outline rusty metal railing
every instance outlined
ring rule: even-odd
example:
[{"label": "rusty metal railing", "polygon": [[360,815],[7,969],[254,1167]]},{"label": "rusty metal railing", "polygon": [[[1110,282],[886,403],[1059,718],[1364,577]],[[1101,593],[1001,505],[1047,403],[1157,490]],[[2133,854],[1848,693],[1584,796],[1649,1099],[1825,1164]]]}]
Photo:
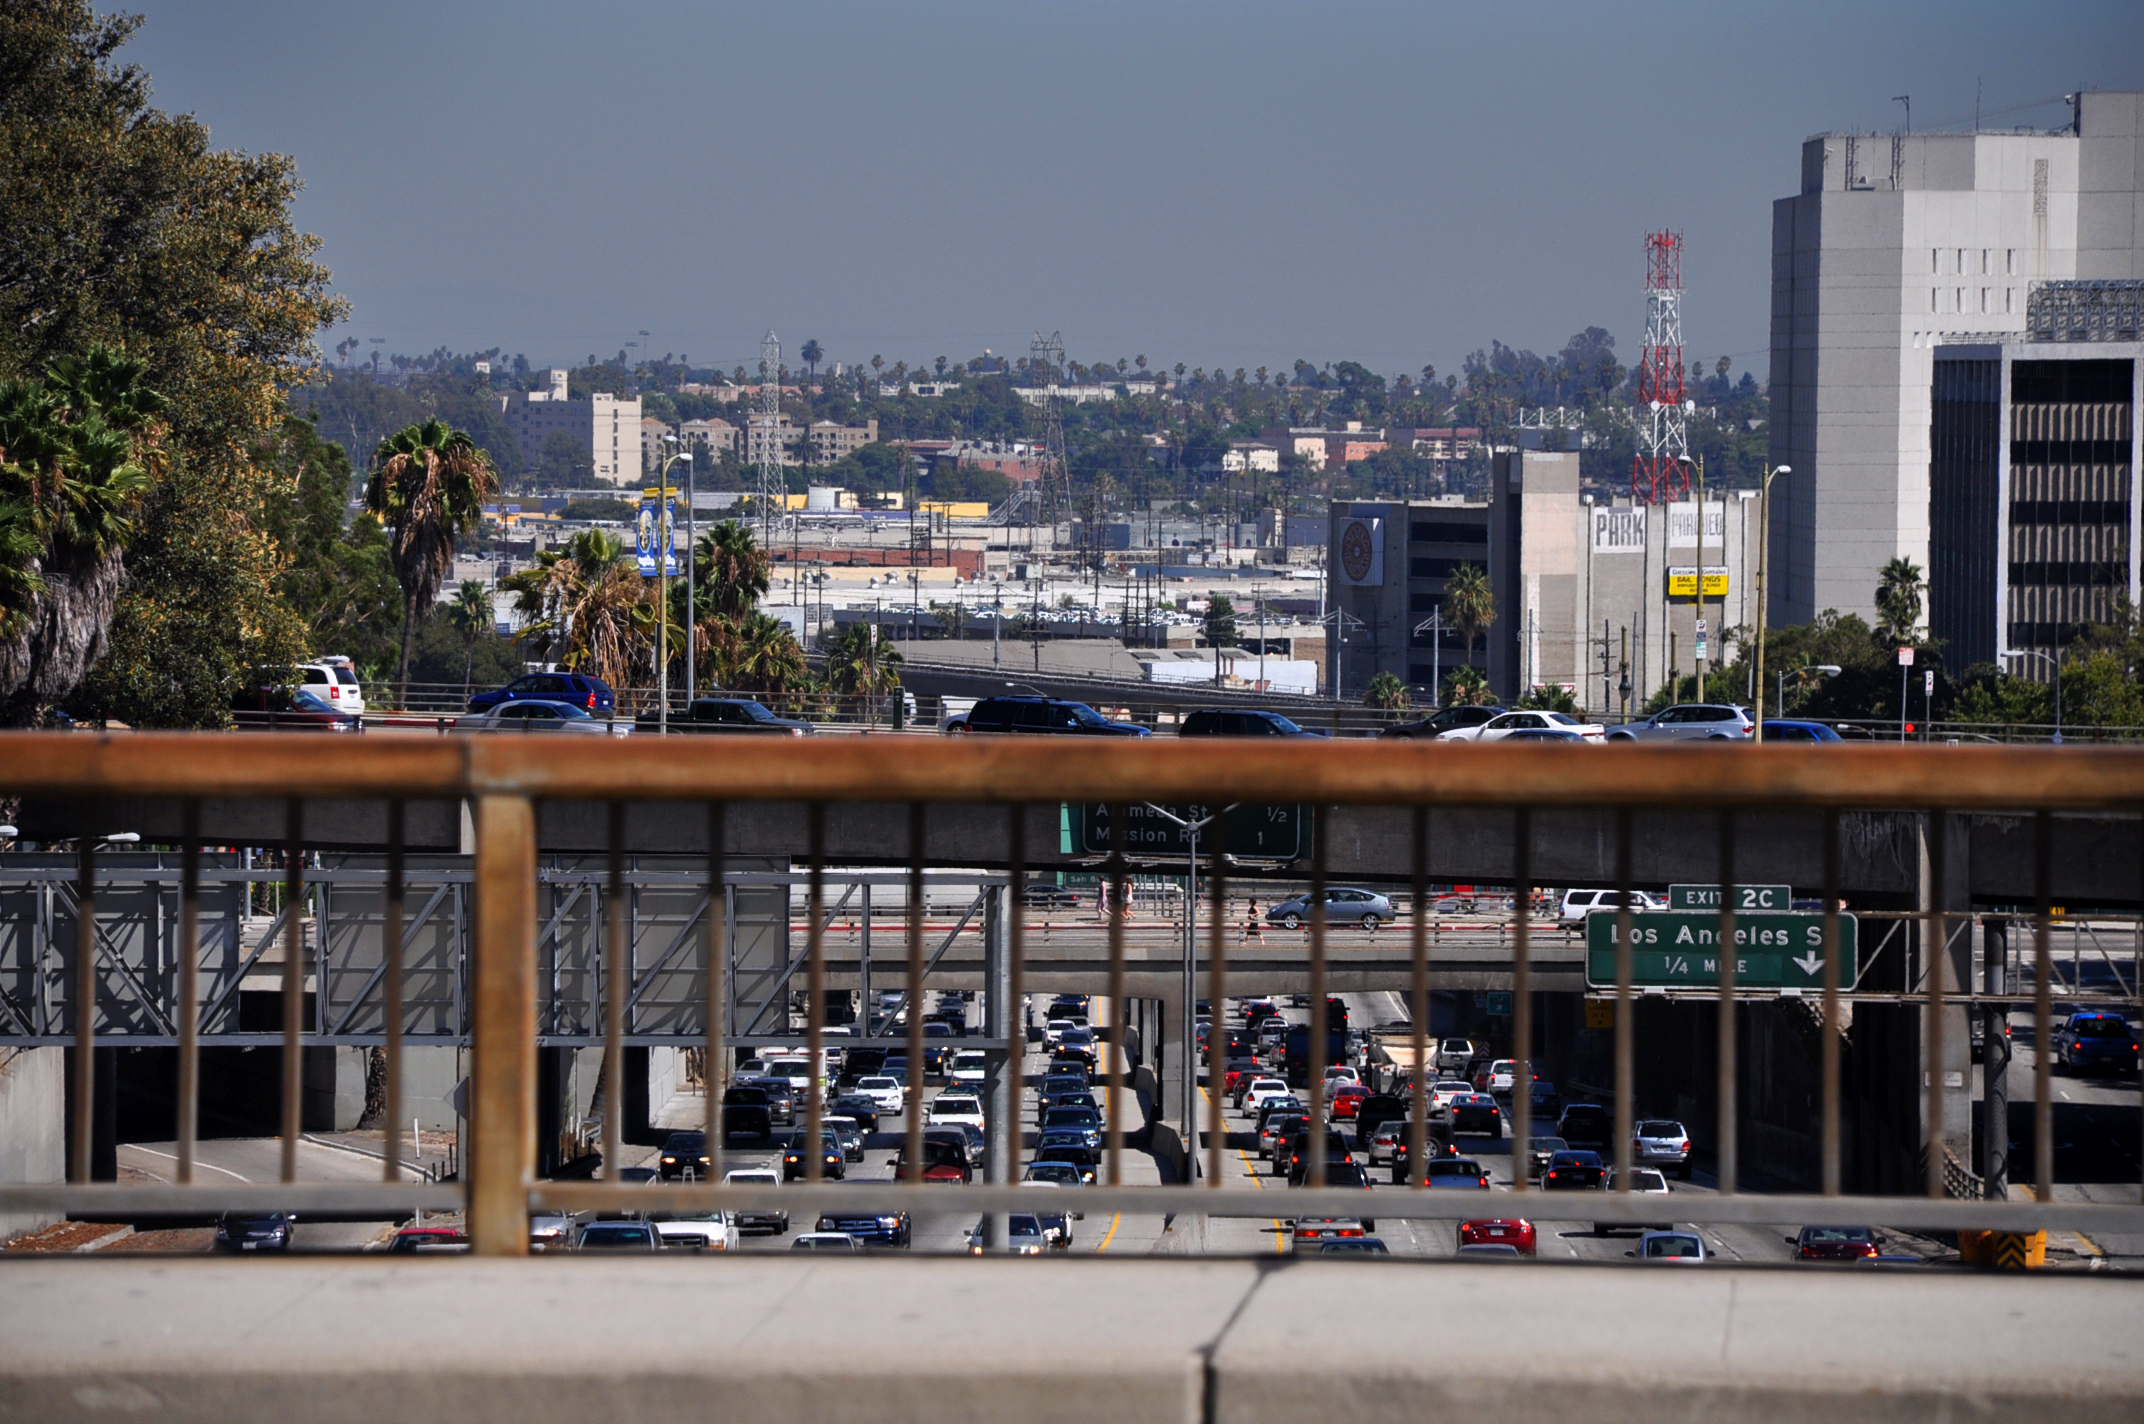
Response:
[{"label": "rusty metal railing", "polygon": [[[469,978],[472,1062],[465,1185],[400,1182],[392,1146],[379,1185],[298,1182],[295,1162],[306,948],[294,913],[285,932],[281,1183],[195,1182],[199,1038],[180,1033],[179,1183],[168,1185],[90,1183],[87,1149],[96,1042],[95,844],[80,847],[73,1154],[67,1184],[0,1187],[0,1209],[119,1213],[287,1207],[394,1211],[464,1207],[478,1253],[524,1254],[531,1210],[782,1208],[794,1195],[709,1182],[657,1187],[536,1180],[537,831],[540,802],[604,803],[614,881],[630,802],[697,803],[707,810],[706,882],[716,904],[727,873],[723,807],[784,802],[807,807],[810,917],[807,1042],[815,1075],[826,1040],[821,876],[826,866],[825,807],[850,803],[889,808],[880,856],[909,864],[907,1061],[921,1079],[924,966],[921,882],[933,808],[962,804],[1002,810],[1014,904],[1029,857],[1026,810],[1059,803],[1300,804],[1314,808],[1310,882],[1325,886],[1332,807],[1407,809],[1415,903],[1426,901],[1435,810],[1505,809],[1511,814],[1516,1045],[1514,1192],[1530,1190],[1518,1158],[1529,1133],[1531,905],[1541,812],[1578,807],[1615,812],[1614,1109],[1618,1194],[1587,1201],[1584,1214],[1605,1223],[1643,1223],[1660,1209],[1628,1198],[1633,1116],[1633,810],[1709,816],[1716,828],[1714,884],[1736,887],[1738,817],[1768,810],[1819,812],[1822,828],[1821,1193],[1806,1195],[1736,1193],[1735,955],[1725,956],[1717,982],[1720,1196],[1678,1198],[1677,1219],[1711,1223],[1855,1219],[1919,1228],[2144,1230],[2144,1206],[2056,1203],[2048,1053],[2053,1014],[2051,824],[2061,812],[2135,814],[2144,804],[2144,752],[2125,749],[1632,747],[1576,752],[1550,747],[995,738],[904,742],[895,755],[870,740],[807,742],[493,740],[22,734],[0,738],[0,793],[40,798],[174,798],[184,806],[184,853],[196,864],[203,800],[276,799],[287,805],[288,896],[302,892],[308,800],[384,799],[390,808],[388,943],[402,915],[402,804],[412,798],[462,797],[473,808],[475,929]],[[1925,907],[1927,944],[1948,945],[1951,923],[1971,911],[1943,902],[1946,812],[1993,812],[2031,818],[2036,1031],[2034,1200],[1968,1202],[1946,1197],[1940,1154],[1930,1153],[1925,1198],[1841,1195],[1841,813],[1870,810],[1926,813],[1934,896]],[[1081,1198],[1085,1210],[1270,1217],[1273,1196],[1224,1185],[1218,1091],[1209,1093],[1205,1184],[1123,1186],[1125,1093],[1112,1072],[1106,1083],[1106,1179]],[[1481,1200],[1425,1187],[1426,1004],[1435,984],[1420,915],[1411,932],[1412,1047],[1411,1191],[1376,1194],[1376,1215],[1432,1218],[1480,1215]],[[1013,1094],[1000,1093],[993,1182],[956,1190],[962,1210],[1032,1210],[1033,1196],[1012,1188],[1020,1048],[1013,1046],[1026,943],[1015,915],[993,1012]],[[1328,926],[1319,895],[1309,919],[1311,1142],[1324,1142]],[[709,913],[701,942],[707,977],[708,1143],[720,1177],[723,917]],[[1225,920],[1230,851],[1225,832],[1210,839],[1206,872],[1215,907],[1205,991],[1218,1005],[1229,989]],[[1934,953],[1919,994],[1929,1012],[1929,1121],[1942,1121],[1942,1007],[1963,993]],[[605,939],[606,1063],[618,1084],[624,938],[614,918]],[[1297,1215],[1353,1215],[1360,1192],[1324,1187],[1322,1147],[1313,1146],[1307,1187],[1286,1198]],[[1128,1019],[1125,929],[1111,916],[1107,1024],[1120,1045]],[[814,1204],[883,1210],[887,1190],[812,1182]],[[402,1038],[393,1012],[386,1042],[388,1103],[400,1112]],[[1122,896],[1126,861],[1122,814],[1113,817],[1106,876]],[[915,1210],[947,1210],[949,1188],[910,1183],[902,1200]],[[922,1093],[906,1103],[906,1161],[921,1165]],[[191,964],[197,930],[188,875],[180,963]],[[1735,896],[1722,895],[1717,942],[1735,944]],[[605,1114],[606,1160],[618,1161],[617,1113]],[[390,950],[388,1003],[399,1007],[401,965]]]}]

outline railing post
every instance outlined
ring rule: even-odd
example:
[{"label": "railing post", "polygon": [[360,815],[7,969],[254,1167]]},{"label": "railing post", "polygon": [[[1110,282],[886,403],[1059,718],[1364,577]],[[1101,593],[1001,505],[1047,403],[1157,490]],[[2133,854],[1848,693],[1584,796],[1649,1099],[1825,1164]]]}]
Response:
[{"label": "railing post", "polygon": [[535,816],[533,803],[526,797],[489,795],[477,799],[477,842],[474,879],[476,934],[474,955],[470,1143],[466,1156],[468,1225],[475,1254],[520,1257],[528,1253],[527,1191],[534,1170],[536,1121]]}]

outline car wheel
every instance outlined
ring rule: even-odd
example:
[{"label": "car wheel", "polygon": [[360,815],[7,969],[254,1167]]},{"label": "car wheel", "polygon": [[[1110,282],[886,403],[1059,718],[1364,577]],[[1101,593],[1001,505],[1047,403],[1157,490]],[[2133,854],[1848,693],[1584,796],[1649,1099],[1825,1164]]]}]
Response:
[{"label": "car wheel", "polygon": [[1360,924],[1365,931],[1374,932],[1382,923],[1381,917],[1373,913],[1364,915],[1361,919]]},{"label": "car wheel", "polygon": [[1609,735],[1606,740],[1610,742],[1615,742],[1634,743],[1637,739],[1631,735],[1618,733]]},{"label": "car wheel", "polygon": [[1300,915],[1290,913],[1281,917],[1279,923],[1283,929],[1293,931],[1301,928],[1303,921]]}]

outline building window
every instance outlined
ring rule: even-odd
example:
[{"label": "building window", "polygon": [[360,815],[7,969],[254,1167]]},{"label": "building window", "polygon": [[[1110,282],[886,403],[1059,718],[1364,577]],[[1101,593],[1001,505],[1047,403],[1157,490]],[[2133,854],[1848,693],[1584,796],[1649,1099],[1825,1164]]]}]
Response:
[{"label": "building window", "polygon": [[2004,288],[2004,313],[2009,314],[2014,313],[2014,304],[2015,288]]},{"label": "building window", "polygon": [[2006,275],[2016,276],[2017,272],[2017,249],[2006,249]]},{"label": "building window", "polygon": [[1930,291],[1929,306],[1929,313],[1935,313],[1939,311],[1939,289],[1931,287]]},{"label": "building window", "polygon": [[1957,265],[1956,272],[1961,275],[1968,271],[1967,262],[1967,249],[1958,249],[1956,253]]},{"label": "building window", "polygon": [[1980,310],[1982,314],[1987,314],[1991,311],[1990,289],[1983,286],[1980,290]]},{"label": "building window", "polygon": [[1931,273],[1941,275],[1941,250],[1931,248]]},{"label": "building window", "polygon": [[1954,291],[1954,312],[1964,313],[1967,309],[1965,293],[1967,289],[1957,287]]},{"label": "building window", "polygon": [[1984,249],[1981,254],[1980,273],[1984,275],[1990,273],[1992,266],[1993,253],[1992,249]]}]

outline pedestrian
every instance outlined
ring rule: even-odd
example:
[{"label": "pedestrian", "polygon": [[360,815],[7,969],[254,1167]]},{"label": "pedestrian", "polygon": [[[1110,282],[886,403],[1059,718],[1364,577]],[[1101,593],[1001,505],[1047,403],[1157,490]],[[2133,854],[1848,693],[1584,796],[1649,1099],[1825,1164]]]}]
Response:
[{"label": "pedestrian", "polygon": [[1264,944],[1263,923],[1256,897],[1252,896],[1248,898],[1247,917],[1244,926],[1244,943],[1249,943],[1255,937],[1258,943]]}]

